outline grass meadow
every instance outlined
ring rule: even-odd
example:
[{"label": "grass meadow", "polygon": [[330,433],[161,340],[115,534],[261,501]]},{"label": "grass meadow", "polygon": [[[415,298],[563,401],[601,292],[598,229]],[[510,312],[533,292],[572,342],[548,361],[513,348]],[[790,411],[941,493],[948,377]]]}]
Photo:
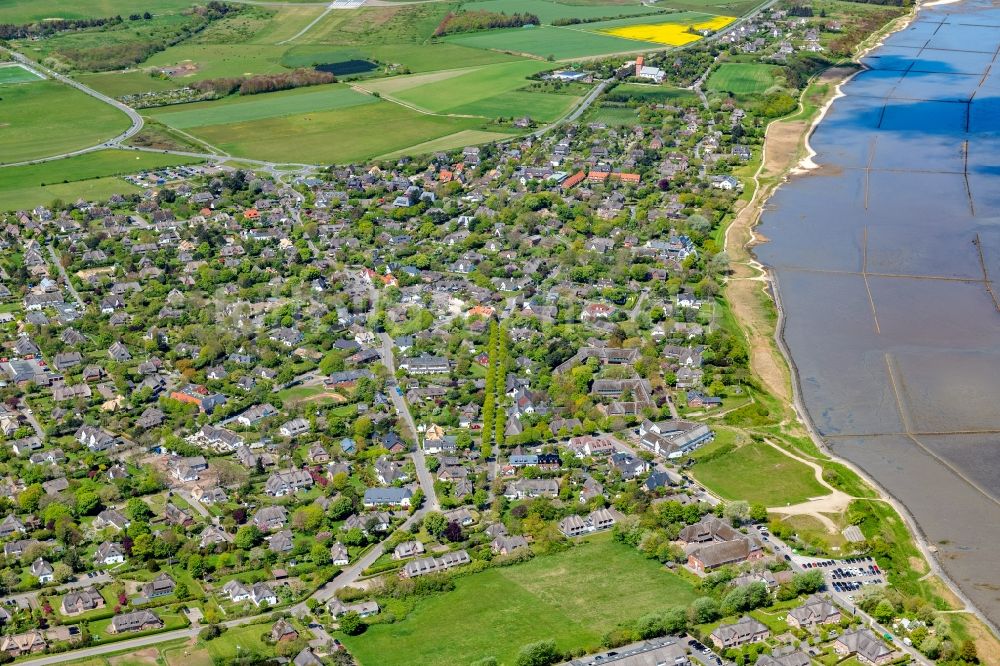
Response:
[{"label": "grass meadow", "polygon": [[721,456],[698,463],[691,470],[698,481],[725,499],[732,500],[742,499],[752,503],[760,503],[770,507],[799,503],[811,498],[829,494],[828,490],[816,480],[814,470],[806,465],[784,455],[767,444],[760,442],[751,442]]},{"label": "grass meadow", "polygon": [[3,109],[0,119],[0,160],[6,163],[16,162],[63,153],[97,144],[128,129],[129,121],[124,113],[73,88],[53,81],[40,80],[32,83],[0,85]]},{"label": "grass meadow", "polygon": [[149,115],[168,126],[184,130],[211,125],[238,123],[282,117],[376,103],[378,99],[340,84],[302,88],[295,90],[244,96],[232,96],[223,100],[155,108]]},{"label": "grass meadow", "polygon": [[512,664],[521,645],[543,639],[553,638],[561,649],[599,646],[603,634],[621,623],[638,619],[642,614],[688,604],[695,597],[691,583],[627,546],[614,542],[609,532],[586,539],[564,553],[539,557],[524,564],[494,569],[457,579],[454,591],[419,600],[411,614],[393,624],[375,624],[359,637],[340,637],[362,665],[392,666],[413,664],[440,665],[465,664],[492,655],[502,664]]},{"label": "grass meadow", "polygon": [[597,2],[584,4],[575,4],[543,0],[480,0],[463,4],[463,10],[502,12],[509,14],[517,12],[536,14],[543,24],[549,24],[555,20],[571,18],[588,19],[639,14],[654,14],[662,11],[657,8],[644,5],[636,0],[614,3]]},{"label": "grass meadow", "polygon": [[617,37],[611,35],[595,33],[577,26],[541,26],[504,29],[456,35],[444,39],[450,43],[477,48],[526,54],[539,58],[553,58],[557,60],[564,60],[626,52],[657,47],[653,44]]},{"label": "grass meadow", "polygon": [[153,153],[138,153],[129,151],[105,150],[45,163],[0,169],[0,210],[27,208],[59,198],[65,201],[74,201],[81,197],[103,199],[113,194],[128,194],[139,190],[117,176],[160,167],[194,163],[191,158]]},{"label": "grass meadow", "polygon": [[7,84],[15,84],[35,82],[40,80],[40,77],[26,68],[19,65],[2,65],[0,68],[0,86]]},{"label": "grass meadow", "polygon": [[707,82],[707,89],[714,91],[722,91],[737,94],[756,94],[765,92],[776,83],[775,72],[781,68],[771,65],[752,63],[722,63],[710,76]]}]

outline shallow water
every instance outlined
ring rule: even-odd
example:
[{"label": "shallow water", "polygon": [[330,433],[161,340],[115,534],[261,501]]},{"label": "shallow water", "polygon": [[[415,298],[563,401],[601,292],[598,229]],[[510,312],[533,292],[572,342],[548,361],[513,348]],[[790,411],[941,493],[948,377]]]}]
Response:
[{"label": "shallow water", "polygon": [[821,169],[785,183],[769,202],[759,231],[770,241],[756,249],[758,257],[775,271],[786,316],[785,339],[798,370],[803,400],[816,427],[834,452],[860,465],[909,508],[930,542],[938,546],[945,570],[995,623],[1000,624],[1000,334],[1000,306],[988,287],[1000,292],[1000,228],[1000,9],[982,0],[920,10],[916,20],[863,60],[869,68],[847,83],[810,140]]}]

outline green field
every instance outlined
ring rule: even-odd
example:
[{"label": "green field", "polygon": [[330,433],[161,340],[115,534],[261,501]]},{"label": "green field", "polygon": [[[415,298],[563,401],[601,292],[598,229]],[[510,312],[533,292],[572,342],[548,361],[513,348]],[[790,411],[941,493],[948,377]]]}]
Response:
[{"label": "green field", "polygon": [[416,664],[465,665],[483,657],[494,656],[503,664],[512,664],[521,645],[543,639],[554,639],[561,649],[599,646],[602,635],[619,624],[635,620],[645,613],[688,604],[695,595],[690,584],[632,548],[612,541],[609,534],[602,534],[561,554],[539,557],[522,565],[493,569],[456,580],[456,590],[422,599],[406,618],[396,623],[374,625],[359,637],[340,637],[363,666],[387,666]]},{"label": "green field", "polygon": [[138,189],[116,176],[160,167],[193,163],[193,159],[176,156],[142,152],[106,150],[40,164],[0,169],[0,210],[9,210],[32,207],[39,204],[49,204],[54,199],[59,198],[65,201],[75,201],[79,198],[90,199],[104,199],[113,194],[124,194],[138,191]]},{"label": "green field", "polygon": [[323,86],[303,88],[290,91],[243,96],[232,96],[223,100],[158,108],[148,114],[168,126],[184,130],[211,125],[246,122],[350,107],[376,103],[377,98],[355,91],[344,85],[334,84]]},{"label": "green field", "polygon": [[464,130],[480,128],[483,123],[482,119],[457,118],[422,114],[392,103],[382,101],[365,106],[362,113],[356,107],[195,128],[191,133],[233,155],[280,162],[341,163],[363,160]]},{"label": "green field", "polygon": [[376,44],[346,47],[340,47],[317,44],[309,44],[293,47],[286,52],[281,61],[286,67],[306,67],[327,63],[334,63],[352,59],[373,60],[387,64],[398,64],[415,73],[452,69],[457,66],[468,67],[519,60],[519,57],[475,48],[470,48],[439,41],[423,44]]},{"label": "green field", "polygon": [[722,63],[710,76],[707,82],[707,89],[714,91],[722,91],[737,94],[756,94],[765,92],[776,83],[775,72],[780,69],[776,66],[752,63]]},{"label": "green field", "polygon": [[612,28],[627,26],[647,24],[661,24],[666,23],[687,25],[711,20],[715,16],[704,12],[688,11],[658,15],[654,17],[644,16],[610,20],[584,24],[569,27],[579,28],[594,32],[600,32]]},{"label": "green field", "polygon": [[545,0],[479,0],[474,2],[464,3],[461,9],[471,11],[484,11],[512,13],[530,13],[538,16],[542,23],[548,24],[557,19],[572,18],[588,19],[626,15],[659,13],[661,9],[644,5],[635,0],[619,3],[570,4]]},{"label": "green field", "polygon": [[431,112],[481,116],[491,118],[530,114],[532,118],[545,122],[552,121],[564,114],[578,100],[577,96],[517,90],[528,84],[527,77],[550,67],[547,63],[532,61],[519,61],[469,69],[364,82],[364,87]]},{"label": "green field", "polygon": [[697,480],[726,500],[745,500],[752,503],[762,503],[770,508],[802,502],[810,498],[826,495],[830,492],[816,480],[814,470],[803,464],[784,455],[767,444],[760,442],[752,442],[711,460],[698,463],[691,469]]},{"label": "green field", "polygon": [[512,135],[484,130],[463,130],[458,132],[428,141],[409,146],[403,149],[379,156],[381,158],[393,158],[405,156],[412,156],[456,149],[466,146],[494,141],[502,140]]},{"label": "green field", "polygon": [[[12,23],[19,24],[51,18],[77,19],[81,18],[108,17],[118,15],[126,16],[135,11],[137,6],[134,1],[122,0],[89,0],[82,2],[75,0],[32,0],[28,2],[21,0],[0,0],[0,23]],[[148,0],[142,3],[142,10],[148,10],[155,14],[178,11],[196,4],[193,0]]]},{"label": "green field", "polygon": [[0,86],[7,84],[16,84],[39,81],[42,78],[31,71],[19,65],[0,65]]},{"label": "green field", "polygon": [[543,58],[551,57],[561,60],[628,52],[637,50],[663,48],[663,45],[600,34],[575,26],[562,27],[542,26],[532,27],[503,29],[451,36],[444,39],[450,43],[477,48],[528,54]]},{"label": "green field", "polygon": [[128,118],[120,111],[71,87],[52,81],[41,81],[28,85],[5,85],[0,91],[0,159],[7,163],[33,159],[68,152],[100,143],[126,130],[129,126]]}]

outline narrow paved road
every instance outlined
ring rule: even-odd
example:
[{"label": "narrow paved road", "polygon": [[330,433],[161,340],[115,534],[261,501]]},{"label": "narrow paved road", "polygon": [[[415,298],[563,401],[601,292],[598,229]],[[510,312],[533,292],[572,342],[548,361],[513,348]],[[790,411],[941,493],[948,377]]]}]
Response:
[{"label": "narrow paved road", "polygon": [[70,293],[81,309],[86,309],[86,304],[74,287],[58,257],[53,246],[49,243],[48,250],[51,260],[56,267],[67,289]]}]

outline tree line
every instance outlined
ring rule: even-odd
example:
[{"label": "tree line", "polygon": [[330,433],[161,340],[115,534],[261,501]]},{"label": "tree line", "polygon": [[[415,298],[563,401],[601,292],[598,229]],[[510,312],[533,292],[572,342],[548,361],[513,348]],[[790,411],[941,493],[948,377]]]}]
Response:
[{"label": "tree line", "polygon": [[242,96],[333,83],[338,79],[331,73],[302,68],[283,73],[209,79],[192,83],[190,87],[203,92],[211,92],[221,97],[227,96],[238,92]]},{"label": "tree line", "polygon": [[501,28],[522,27],[528,25],[540,25],[540,20],[538,16],[530,13],[515,13],[510,15],[500,12],[482,11],[465,11],[457,13],[448,13],[434,31],[434,36],[438,37],[451,34]]},{"label": "tree line", "polygon": [[8,40],[45,37],[61,32],[90,28],[118,25],[124,21],[121,16],[99,18],[77,19],[70,20],[62,19],[23,24],[0,24],[0,40]]}]

